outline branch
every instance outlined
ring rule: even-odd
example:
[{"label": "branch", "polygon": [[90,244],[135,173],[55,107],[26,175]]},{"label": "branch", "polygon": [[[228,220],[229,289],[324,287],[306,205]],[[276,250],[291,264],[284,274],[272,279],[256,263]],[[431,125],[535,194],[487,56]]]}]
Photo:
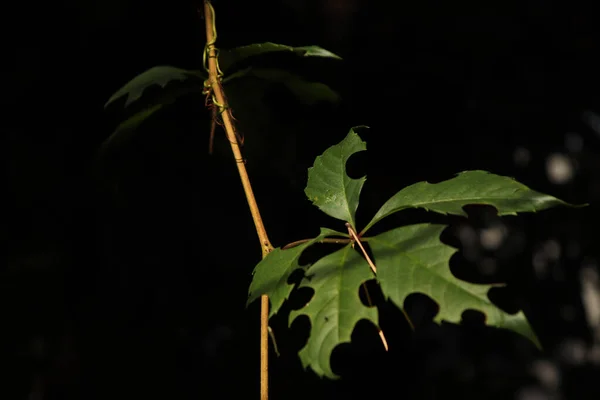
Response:
[{"label": "branch", "polygon": [[[369,256],[361,242],[361,240],[354,229],[349,222],[345,224],[347,226],[348,232],[351,237],[353,242],[356,242],[359,246],[364,256],[370,267],[375,275],[377,270],[375,265]],[[383,331],[377,326],[379,336],[381,340],[385,350],[388,351],[389,347]],[[362,285],[365,291],[366,296],[367,300],[369,306],[373,306],[366,284],[367,283],[363,283]]]},{"label": "branch", "polygon": [[[214,10],[209,0],[204,0],[204,11],[207,41],[204,54],[205,67],[209,73],[209,77],[205,85],[207,93],[211,93],[213,106],[218,107],[234,157],[259,240],[262,250],[262,258],[266,257],[273,249],[266,232],[245,166],[228,102],[221,84],[221,73],[218,63],[218,52],[215,46],[217,37]],[[268,345],[269,329],[268,325],[269,303],[268,296],[261,295],[261,316],[260,353],[261,361],[260,366],[261,400],[268,400]]]},{"label": "branch", "polygon": [[[354,239],[338,238],[325,238],[320,240],[316,243],[323,243],[344,244],[351,243]],[[303,239],[288,244],[282,247],[283,250],[295,247],[307,242],[308,242],[314,239]]]}]

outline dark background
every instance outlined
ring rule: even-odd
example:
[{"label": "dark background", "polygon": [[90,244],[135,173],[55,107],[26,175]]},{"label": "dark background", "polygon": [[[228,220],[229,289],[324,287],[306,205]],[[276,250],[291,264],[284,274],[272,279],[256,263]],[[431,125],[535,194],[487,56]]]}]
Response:
[{"label": "dark background", "polygon": [[[542,353],[517,335],[480,326],[476,315],[461,325],[431,323],[436,304],[415,295],[404,304],[418,328],[411,334],[396,308],[382,303],[381,323],[390,343],[390,352],[384,355],[371,328],[360,324],[354,342],[335,351],[332,364],[343,379],[330,383],[302,370],[295,352],[304,345],[308,323],[285,330],[285,315],[272,320],[283,355],[271,358],[271,393],[272,399],[388,397],[392,398],[595,399],[600,395],[597,379],[600,368],[596,307],[583,305],[584,284],[597,284],[600,169],[599,35],[594,25],[600,7],[592,1],[555,3],[536,1],[449,2],[317,1],[282,0],[277,2],[215,1],[220,48],[267,41],[296,45],[318,44],[343,56],[344,62],[301,65],[306,76],[318,76],[341,93],[343,102],[339,108],[302,106],[280,87],[264,98],[272,115],[234,110],[245,135],[248,166],[269,235],[275,247],[317,234],[319,225],[343,230],[343,225],[319,212],[303,195],[307,170],[317,155],[343,138],[353,125],[371,126],[360,132],[369,150],[350,161],[350,174],[368,176],[358,217],[363,223],[399,188],[418,181],[439,182],[462,170],[481,169],[514,177],[535,189],[574,203],[591,203],[586,209],[554,209],[537,214],[497,219],[492,208],[470,207],[469,219],[436,217],[421,211],[391,217],[392,222],[439,221],[451,224],[445,239],[462,250],[451,262],[455,275],[476,282],[509,282],[497,299],[508,310],[524,309],[545,348]],[[3,369],[0,385],[1,399],[258,398],[258,303],[244,309],[251,272],[261,252],[226,141],[220,132],[213,157],[207,155],[208,117],[200,99],[185,99],[147,124],[135,141],[98,167],[95,152],[120,119],[118,111],[102,109],[107,97],[134,76],[157,64],[201,69],[204,29],[191,2],[101,1],[19,2],[5,10],[3,151],[8,189],[4,220],[7,261],[0,274],[0,339]],[[487,249],[476,239],[500,225],[505,237],[498,249]],[[557,162],[572,173],[559,183],[552,171]]]}]

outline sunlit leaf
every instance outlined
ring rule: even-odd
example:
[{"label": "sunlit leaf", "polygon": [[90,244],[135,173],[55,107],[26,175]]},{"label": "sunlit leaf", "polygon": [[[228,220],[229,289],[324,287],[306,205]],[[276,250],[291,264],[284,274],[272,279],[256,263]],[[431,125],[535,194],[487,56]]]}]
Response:
[{"label": "sunlit leaf", "polygon": [[446,226],[430,224],[419,224],[400,227],[370,238],[368,242],[374,256],[377,269],[377,278],[384,296],[390,299],[399,307],[404,307],[404,300],[412,293],[423,293],[438,303],[439,311],[434,320],[438,322],[443,321],[460,323],[464,310],[478,310],[486,315],[486,323],[491,326],[509,329],[522,335],[539,346],[539,342],[525,316],[522,312],[512,315],[503,311],[492,303],[486,295],[492,286],[504,286],[500,284],[474,284],[457,279],[451,272],[449,266],[450,258],[457,250],[441,242],[439,236]]},{"label": "sunlit leaf", "polygon": [[363,233],[383,218],[401,210],[409,208],[421,208],[443,214],[466,216],[463,207],[470,204],[482,204],[494,206],[498,211],[498,215],[515,215],[520,212],[534,212],[557,206],[568,204],[552,196],[535,191],[509,177],[495,175],[485,171],[474,170],[460,173],[455,177],[449,180],[434,184],[426,182],[420,182],[404,188],[393,196],[383,205],[363,231]]},{"label": "sunlit leaf", "polygon": [[288,282],[290,276],[296,269],[303,268],[299,265],[298,261],[303,251],[310,246],[329,236],[347,236],[347,235],[322,227],[319,236],[301,245],[288,249],[276,248],[257,264],[253,273],[253,278],[249,290],[249,297],[247,303],[248,305],[264,294],[268,295],[271,303],[270,312],[270,316],[276,314],[293,289],[293,284]]},{"label": "sunlit leaf", "polygon": [[311,325],[310,336],[305,347],[300,350],[299,356],[304,368],[310,367],[317,375],[324,376],[334,379],[338,377],[332,370],[330,360],[332,352],[337,345],[350,342],[352,332],[357,322],[363,319],[368,320],[378,326],[378,312],[376,308],[363,305],[359,296],[359,289],[364,282],[374,277],[367,262],[350,244],[343,248],[319,260],[308,269],[300,286],[314,289],[314,295],[306,306],[299,310],[292,311],[290,315],[290,325],[299,315],[306,315],[310,319]]},{"label": "sunlit leaf", "polygon": [[322,155],[317,157],[313,166],[308,170],[308,181],[305,193],[312,202],[324,212],[333,217],[350,223],[355,226],[355,215],[359,202],[359,197],[366,178],[352,179],[346,174],[346,164],[350,156],[360,151],[366,150],[366,145],[352,128],[344,140],[326,150]]}]

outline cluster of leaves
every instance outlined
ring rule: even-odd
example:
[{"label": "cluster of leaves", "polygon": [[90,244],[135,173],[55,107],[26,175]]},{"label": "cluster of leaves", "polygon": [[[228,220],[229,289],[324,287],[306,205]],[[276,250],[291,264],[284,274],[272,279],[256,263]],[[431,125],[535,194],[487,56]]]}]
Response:
[{"label": "cluster of leaves", "polygon": [[[385,297],[402,309],[406,297],[413,293],[425,294],[438,303],[440,309],[434,320],[460,323],[463,312],[469,309],[478,310],[484,313],[490,326],[508,329],[523,335],[539,346],[538,340],[523,312],[508,314],[493,304],[486,295],[491,287],[503,285],[475,284],[457,279],[449,270],[449,261],[457,249],[441,242],[440,235],[447,225],[424,223],[399,227],[371,237],[363,236],[371,227],[389,215],[410,208],[422,208],[436,213],[467,216],[462,207],[472,204],[484,204],[494,206],[500,215],[515,215],[520,212],[533,212],[568,204],[552,196],[537,192],[511,178],[492,174],[484,171],[466,171],[449,180],[434,184],[420,182],[402,189],[387,201],[360,233],[359,242],[368,244],[374,257],[376,273],[372,271],[367,260],[358,250],[352,241],[342,248],[307,266],[300,266],[299,259],[304,250],[328,237],[352,238],[347,234],[322,227],[317,237],[296,247],[287,249],[277,248],[260,262],[255,268],[249,291],[248,304],[265,293],[271,300],[270,317],[276,314],[295,288],[288,278],[298,269],[304,270],[304,276],[299,286],[311,288],[314,292],[309,302],[301,309],[292,311],[289,317],[289,325],[300,315],[306,315],[311,321],[311,331],[307,344],[298,353],[304,367],[310,367],[318,375],[336,379],[330,364],[331,353],[337,345],[350,342],[352,332],[358,320],[365,319],[378,326],[378,308],[365,306],[360,300],[359,289],[366,280],[376,279]],[[366,145],[352,128],[346,138],[323,153],[309,170],[306,194],[313,204],[330,216],[343,221],[354,231],[360,193],[366,178],[352,179],[346,174],[346,163],[353,154],[366,150]]]},{"label": "cluster of leaves", "polygon": [[[310,105],[322,102],[335,103],[339,101],[339,95],[327,85],[321,82],[314,82],[298,74],[275,66],[278,59],[291,57],[304,58],[341,59],[337,55],[317,46],[293,47],[268,42],[238,47],[230,50],[221,50],[218,55],[219,65],[224,77],[222,83],[235,109],[240,110],[256,102],[266,90],[273,85],[283,85],[301,103]],[[123,108],[128,108],[144,96],[144,101],[127,114],[111,135],[105,140],[101,148],[101,155],[110,149],[120,148],[128,142],[146,120],[183,97],[189,95],[201,95],[205,89],[204,83],[208,76],[205,70],[188,70],[170,66],[155,66],[137,76],[114,93],[105,104],[105,109],[124,98]],[[148,88],[160,89],[157,95],[143,96]],[[248,93],[248,87],[239,85],[249,81],[259,82],[251,86],[252,93]]]},{"label": "cluster of leaves", "polygon": [[[363,236],[370,228],[385,217],[407,208],[423,208],[436,213],[466,216],[463,207],[470,204],[486,204],[496,207],[499,215],[514,215],[519,212],[532,212],[567,204],[551,196],[534,191],[510,178],[496,175],[483,171],[466,171],[447,181],[435,184],[422,182],[406,187],[388,200],[356,237],[355,215],[365,178],[353,179],[346,174],[346,163],[353,154],[366,150],[366,145],[352,128],[345,139],[319,156],[310,170],[305,194],[323,212],[348,224],[348,233],[322,228],[318,236],[298,246],[288,249],[276,248],[256,266],[250,286],[248,304],[265,293],[271,300],[270,317],[276,314],[295,288],[288,278],[297,270],[304,270],[304,276],[299,286],[314,290],[312,298],[303,308],[291,312],[289,319],[290,324],[300,315],[306,315],[311,321],[311,335],[299,355],[305,368],[309,367],[322,377],[337,378],[330,366],[331,353],[337,345],[349,342],[356,323],[363,318],[378,326],[378,308],[362,305],[358,290],[367,280],[376,279],[385,297],[401,308],[407,296],[413,293],[423,293],[438,303],[440,311],[435,317],[436,321],[460,322],[462,314],[467,309],[479,310],[485,314],[489,325],[509,329],[528,338],[539,346],[538,341],[523,313],[509,314],[496,307],[486,296],[492,286],[469,283],[452,276],[448,261],[457,250],[441,242],[439,237],[446,225],[424,223],[399,227],[372,237]],[[234,108],[254,103],[269,86],[275,84],[284,85],[301,103],[337,102],[339,97],[327,84],[308,80],[299,74],[271,66],[260,66],[256,61],[266,56],[279,55],[306,58],[340,59],[334,54],[317,46],[293,47],[265,42],[219,52],[218,59],[224,78],[222,83]],[[167,106],[186,95],[204,93],[207,74],[202,70],[187,70],[169,66],[156,66],[137,76],[112,95],[105,108],[125,97],[123,107],[130,111],[103,144],[100,154],[126,143],[144,122]],[[344,238],[349,244],[308,266],[299,265],[300,256],[310,246],[331,237]],[[368,244],[375,260],[376,270],[354,246],[357,237],[361,244]],[[249,94],[246,86],[236,91],[236,83],[254,81]],[[158,89],[157,95],[149,96],[144,92],[151,87]]]}]

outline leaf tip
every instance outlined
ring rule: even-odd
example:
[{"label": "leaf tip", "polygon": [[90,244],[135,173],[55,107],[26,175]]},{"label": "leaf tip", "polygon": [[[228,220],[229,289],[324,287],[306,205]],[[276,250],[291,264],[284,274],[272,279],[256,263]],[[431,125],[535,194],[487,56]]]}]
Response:
[{"label": "leaf tip", "polygon": [[250,304],[252,304],[258,297],[255,293],[254,291],[250,290],[248,292],[248,296],[245,307],[248,308]]},{"label": "leaf tip", "polygon": [[107,109],[110,105],[123,96],[123,94],[115,93],[107,100],[103,107],[105,109]]},{"label": "leaf tip", "polygon": [[365,125],[357,125],[359,126],[355,126],[350,129],[350,133],[354,134],[358,136],[358,131],[365,129],[370,129],[370,127]]},{"label": "leaf tip", "polygon": [[309,46],[302,48],[305,52],[303,56],[306,57],[317,57],[330,58],[340,60],[342,60],[342,57],[334,53],[319,46],[316,46],[312,45],[314,46]]},{"label": "leaf tip", "polygon": [[586,207],[590,205],[589,203],[578,204],[574,204],[566,203],[569,207],[576,208],[582,208]]}]

